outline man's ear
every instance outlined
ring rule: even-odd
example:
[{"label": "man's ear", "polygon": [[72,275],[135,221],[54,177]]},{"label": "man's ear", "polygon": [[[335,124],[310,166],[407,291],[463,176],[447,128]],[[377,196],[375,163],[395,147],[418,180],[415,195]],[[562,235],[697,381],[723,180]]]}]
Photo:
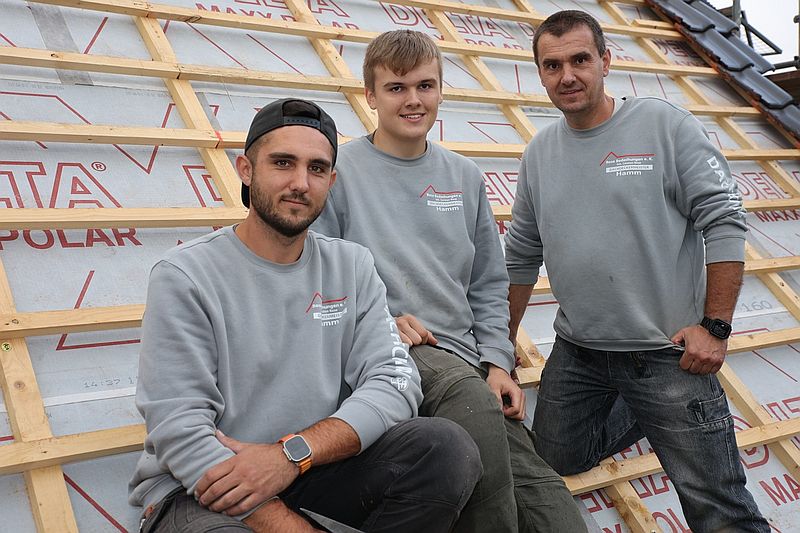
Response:
[{"label": "man's ear", "polygon": [[364,92],[367,102],[369,106],[372,110],[376,110],[376,101],[374,91],[366,87],[365,86]]},{"label": "man's ear", "polygon": [[330,190],[333,186],[337,178],[337,173],[335,169],[333,170],[332,170],[330,179],[329,186],[328,190],[331,191]]},{"label": "man's ear", "polygon": [[240,179],[245,185],[250,186],[252,178],[252,173],[253,169],[250,160],[245,155],[241,154],[237,156],[235,162],[235,166]]},{"label": "man's ear", "polygon": [[607,47],[602,57],[603,71],[603,77],[608,76],[611,62],[611,51]]}]

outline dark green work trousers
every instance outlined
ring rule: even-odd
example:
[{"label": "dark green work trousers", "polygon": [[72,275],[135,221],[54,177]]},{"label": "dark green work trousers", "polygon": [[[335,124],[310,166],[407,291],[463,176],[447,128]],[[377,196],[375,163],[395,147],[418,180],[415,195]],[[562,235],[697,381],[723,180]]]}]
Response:
[{"label": "dark green work trousers", "polygon": [[493,533],[514,532],[582,533],[587,530],[576,504],[560,476],[538,456],[533,444],[533,436],[521,422],[508,419],[504,416],[497,400],[485,382],[487,371],[472,366],[451,352],[428,345],[412,347],[410,352],[419,369],[424,397],[419,412],[420,416],[437,416],[455,421],[469,433],[479,448],[484,472],[453,530],[458,533],[477,532]]}]

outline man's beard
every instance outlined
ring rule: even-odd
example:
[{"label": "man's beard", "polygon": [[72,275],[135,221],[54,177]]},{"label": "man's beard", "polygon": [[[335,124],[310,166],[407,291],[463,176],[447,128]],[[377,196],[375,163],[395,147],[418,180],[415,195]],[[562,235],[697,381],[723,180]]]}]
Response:
[{"label": "man's beard", "polygon": [[[293,221],[279,215],[272,200],[262,196],[261,192],[258,188],[251,185],[250,190],[250,208],[254,210],[264,223],[282,235],[288,238],[295,237],[307,229],[319,215],[324,207],[325,203],[307,217],[297,221]],[[292,195],[282,197],[283,199],[299,201],[309,203],[308,198],[302,194],[290,194]]]}]

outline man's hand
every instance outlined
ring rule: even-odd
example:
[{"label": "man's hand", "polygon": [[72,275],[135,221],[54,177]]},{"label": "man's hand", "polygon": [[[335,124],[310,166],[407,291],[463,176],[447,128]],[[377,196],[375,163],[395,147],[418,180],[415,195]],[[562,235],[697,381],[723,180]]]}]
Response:
[{"label": "man's hand", "polygon": [[[526,397],[524,393],[505,370],[489,363],[488,368],[488,375],[486,379],[487,385],[497,398],[506,417],[517,420],[523,420],[525,417],[525,407]],[[510,405],[505,404],[503,397],[507,397],[510,401]]]},{"label": "man's hand", "polygon": [[307,533],[318,532],[322,530],[315,529],[312,525],[290,509],[280,500],[274,500],[265,504],[242,521],[256,533],[283,533],[289,531],[293,533]]},{"label": "man's hand", "polygon": [[431,332],[426,329],[417,318],[410,314],[406,314],[395,318],[399,334],[402,341],[410,346],[414,346],[424,344],[437,345],[438,341]]},{"label": "man's hand", "polygon": [[256,444],[240,442],[217,431],[217,437],[221,443],[237,454],[233,457],[207,470],[196,486],[195,495],[201,505],[213,511],[235,516],[248,511],[287,488],[299,476],[299,467],[288,460],[279,444]]},{"label": "man's hand", "polygon": [[670,339],[673,343],[682,345],[686,348],[680,360],[680,367],[690,373],[703,375],[717,373],[724,362],[727,350],[727,339],[720,339],[710,334],[706,329],[699,325],[694,325],[681,329]]}]

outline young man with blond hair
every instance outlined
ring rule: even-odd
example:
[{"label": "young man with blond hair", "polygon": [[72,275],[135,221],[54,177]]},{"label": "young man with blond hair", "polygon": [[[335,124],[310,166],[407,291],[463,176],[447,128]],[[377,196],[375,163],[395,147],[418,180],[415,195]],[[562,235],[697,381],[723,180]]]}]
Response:
[{"label": "young man with blond hair", "polygon": [[340,178],[332,189],[327,206],[313,228],[323,233],[367,245],[375,258],[377,270],[386,284],[390,311],[396,317],[400,333],[420,371],[424,398],[419,414],[451,418],[467,430],[479,447],[484,474],[456,525],[455,531],[515,532],[519,531],[578,532],[586,530],[581,516],[562,480],[535,452],[530,434],[522,424],[525,414],[525,395],[510,376],[515,361],[512,343],[508,340],[507,278],[498,234],[479,168],[474,162],[426,140],[442,100],[442,56],[432,39],[420,32],[402,30],[383,33],[368,46],[363,69],[367,102],[379,114],[378,130],[342,146],[337,169]]}]

